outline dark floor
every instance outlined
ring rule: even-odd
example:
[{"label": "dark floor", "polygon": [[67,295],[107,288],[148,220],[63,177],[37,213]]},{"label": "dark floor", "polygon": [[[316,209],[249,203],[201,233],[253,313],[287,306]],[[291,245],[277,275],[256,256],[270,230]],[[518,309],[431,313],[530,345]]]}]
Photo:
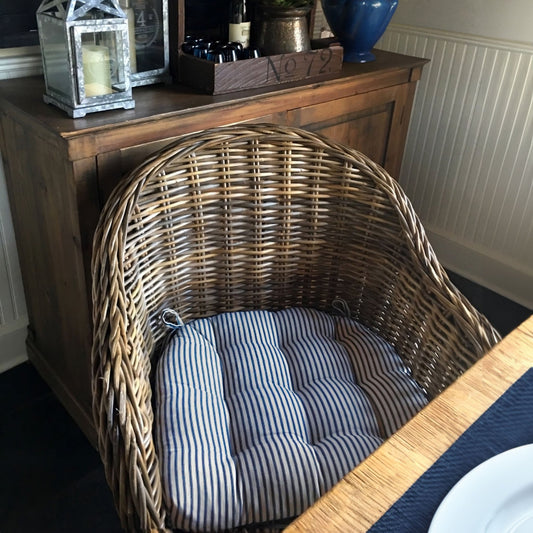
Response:
[{"label": "dark floor", "polygon": [[[30,364],[24,363],[0,375],[0,403],[2,414],[0,426],[0,533],[113,533],[121,531],[98,455],[72,421]],[[485,314],[503,336],[530,315],[531,311],[452,274],[453,281],[479,310]]]},{"label": "dark floor", "polygon": [[122,531],[113,504],[111,494],[106,484],[99,456],[56,399],[30,363],[24,363],[0,375],[0,405],[2,414],[0,424],[0,533],[117,533]]},{"label": "dark floor", "polygon": [[449,277],[455,285],[468,299],[473,305],[477,309],[486,316],[491,323],[499,332],[504,337],[532,314],[533,310],[521,306],[503,297],[498,294],[476,284],[452,272],[448,272]]}]

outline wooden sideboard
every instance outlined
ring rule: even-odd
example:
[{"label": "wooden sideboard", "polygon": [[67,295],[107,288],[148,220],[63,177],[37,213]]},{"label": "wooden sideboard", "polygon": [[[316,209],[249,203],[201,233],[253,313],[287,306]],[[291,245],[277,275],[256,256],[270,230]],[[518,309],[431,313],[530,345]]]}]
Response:
[{"label": "wooden sideboard", "polygon": [[220,125],[243,122],[270,122],[303,127],[357,148],[381,164],[395,177],[399,173],[416,84],[427,60],[377,51],[377,61],[366,64],[344,64],[342,72],[333,79],[313,83],[286,85],[275,90],[252,90],[217,96],[200,94],[184,86],[165,85],[134,88],[135,109],[95,113],[79,119],[72,119],[55,107],[43,103],[44,82],[41,76],[0,82],[1,149],[13,219],[29,317],[27,345],[29,358],[92,442],[95,438],[91,412],[90,371],[91,320],[91,278],[90,271],[92,239],[102,206],[112,189],[122,177],[148,155],[182,134]]}]

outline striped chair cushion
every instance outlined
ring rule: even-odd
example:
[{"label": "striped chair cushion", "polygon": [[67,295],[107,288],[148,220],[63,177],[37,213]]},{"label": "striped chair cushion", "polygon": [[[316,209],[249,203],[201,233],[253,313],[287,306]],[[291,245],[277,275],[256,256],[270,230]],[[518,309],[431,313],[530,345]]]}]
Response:
[{"label": "striped chair cushion", "polygon": [[355,321],[309,309],[296,308],[277,312],[260,311],[228,313],[192,322],[180,328],[172,337],[158,365],[156,380],[156,430],[161,462],[165,498],[172,526],[187,531],[220,531],[244,525],[294,517],[303,511],[417,412],[427,402],[423,392],[410,377],[409,371],[390,346]]}]

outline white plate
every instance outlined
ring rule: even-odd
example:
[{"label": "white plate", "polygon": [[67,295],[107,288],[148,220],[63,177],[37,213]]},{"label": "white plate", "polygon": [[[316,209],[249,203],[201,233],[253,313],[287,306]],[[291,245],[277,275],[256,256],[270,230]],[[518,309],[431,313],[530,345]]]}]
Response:
[{"label": "white plate", "polygon": [[434,516],[429,529],[429,533],[533,533],[533,443],[513,449],[495,456],[479,465],[463,477],[451,490],[441,503]]}]

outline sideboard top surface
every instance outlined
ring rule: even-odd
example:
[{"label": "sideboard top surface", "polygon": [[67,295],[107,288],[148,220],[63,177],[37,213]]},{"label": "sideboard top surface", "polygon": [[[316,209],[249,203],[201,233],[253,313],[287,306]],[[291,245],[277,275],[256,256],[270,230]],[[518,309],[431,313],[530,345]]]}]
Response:
[{"label": "sideboard top surface", "polygon": [[[376,50],[377,60],[371,63],[359,64],[344,63],[341,73],[330,79],[318,82],[299,82],[283,84],[274,88],[256,89],[215,96],[201,93],[183,85],[159,85],[135,88],[133,94],[136,104],[133,110],[118,110],[89,114],[84,118],[72,119],[57,107],[43,103],[44,77],[38,76],[0,81],[0,112],[10,114],[16,121],[31,123],[33,128],[40,127],[43,135],[58,135],[66,140],[72,141],[83,136],[94,138],[96,133],[105,135],[106,131],[149,123],[152,129],[154,120],[183,120],[190,116],[212,111],[218,107],[238,109],[260,104],[263,115],[299,106],[304,92],[310,103],[331,100],[333,90],[337,98],[409,81],[412,71],[426,63],[425,59]],[[90,152],[90,142],[85,138],[82,145]],[[239,114],[236,118],[246,120],[246,112]],[[257,115],[257,109],[250,113]],[[94,154],[78,154],[88,156]]]}]

